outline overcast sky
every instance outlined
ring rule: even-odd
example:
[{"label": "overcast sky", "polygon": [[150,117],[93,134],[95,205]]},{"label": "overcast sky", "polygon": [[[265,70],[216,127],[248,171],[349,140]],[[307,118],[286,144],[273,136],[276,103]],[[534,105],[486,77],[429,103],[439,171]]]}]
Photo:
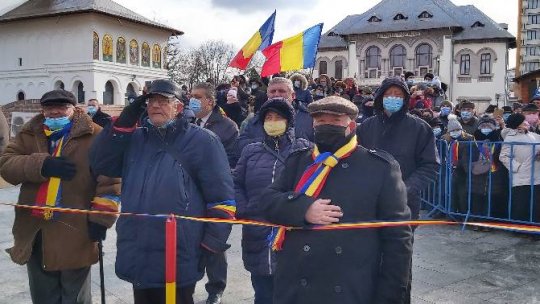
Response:
[{"label": "overcast sky", "polygon": [[[234,44],[239,48],[248,40],[274,10],[277,9],[276,26],[274,41],[278,41],[298,33],[317,23],[324,22],[324,32],[336,24],[348,15],[362,13],[377,4],[380,0],[151,0],[114,0],[118,3],[146,17],[161,22],[186,32],[180,41],[186,46],[197,46],[200,42],[210,39],[221,39]],[[508,23],[510,33],[517,36],[517,0],[451,0],[457,5],[474,5],[499,23]],[[24,2],[24,0],[1,0],[0,5],[0,14]],[[515,52],[511,52],[510,66],[515,66]]]}]

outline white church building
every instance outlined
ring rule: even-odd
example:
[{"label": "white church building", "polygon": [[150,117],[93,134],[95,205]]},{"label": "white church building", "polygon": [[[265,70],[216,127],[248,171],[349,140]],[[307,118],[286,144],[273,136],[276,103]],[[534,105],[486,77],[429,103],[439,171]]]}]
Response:
[{"label": "white church building", "polygon": [[0,16],[0,105],[19,100],[39,99],[47,91],[58,88],[72,91],[81,104],[91,98],[96,98],[105,104],[124,105],[127,94],[133,92],[140,93],[146,81],[167,78],[166,61],[167,46],[170,36],[183,35],[181,31],[148,19],[110,0],[88,0],[66,1],[30,0]]},{"label": "white church building", "polygon": [[484,109],[489,103],[494,104],[505,101],[508,95],[508,85],[506,77],[508,66],[508,49],[516,47],[516,38],[507,31],[507,25],[497,23],[473,5],[457,6],[449,0],[384,0],[362,14],[348,16],[324,34],[321,38],[314,75],[325,74],[336,79],[354,77],[360,85],[378,86],[385,77],[402,75],[407,71],[413,72],[416,79],[422,79],[426,73],[433,73],[449,86],[447,94],[451,101],[471,100]]}]

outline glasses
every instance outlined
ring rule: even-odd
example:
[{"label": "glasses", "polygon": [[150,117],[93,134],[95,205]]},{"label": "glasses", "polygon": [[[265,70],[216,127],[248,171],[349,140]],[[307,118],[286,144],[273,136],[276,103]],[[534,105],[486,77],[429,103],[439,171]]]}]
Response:
[{"label": "glasses", "polygon": [[149,97],[146,101],[146,104],[149,105],[156,104],[156,102],[159,106],[163,106],[171,104],[173,101],[174,103],[174,98],[169,98],[162,96],[155,96],[150,98]]}]

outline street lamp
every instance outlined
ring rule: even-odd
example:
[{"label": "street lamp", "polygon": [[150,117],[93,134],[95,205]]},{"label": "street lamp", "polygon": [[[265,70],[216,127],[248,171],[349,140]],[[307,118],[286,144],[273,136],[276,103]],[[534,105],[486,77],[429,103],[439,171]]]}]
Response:
[{"label": "street lamp", "polygon": [[497,108],[499,108],[499,100],[501,96],[498,92],[497,94],[496,92],[495,97],[497,105]]}]

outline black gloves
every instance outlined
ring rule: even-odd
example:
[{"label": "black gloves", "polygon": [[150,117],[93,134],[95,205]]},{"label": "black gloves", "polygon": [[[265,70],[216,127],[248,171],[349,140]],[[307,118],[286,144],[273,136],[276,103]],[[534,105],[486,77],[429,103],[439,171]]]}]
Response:
[{"label": "black gloves", "polygon": [[130,128],[134,126],[146,108],[146,103],[147,95],[142,95],[137,97],[133,102],[125,107],[116,121],[114,126],[125,128]]},{"label": "black gloves", "polygon": [[57,177],[63,180],[72,180],[76,173],[76,168],[75,164],[64,157],[49,157],[44,160],[41,170],[42,176],[47,177]]},{"label": "black gloves", "polygon": [[88,221],[88,234],[91,241],[96,242],[105,240],[106,236],[107,227],[104,226],[90,221]]}]

